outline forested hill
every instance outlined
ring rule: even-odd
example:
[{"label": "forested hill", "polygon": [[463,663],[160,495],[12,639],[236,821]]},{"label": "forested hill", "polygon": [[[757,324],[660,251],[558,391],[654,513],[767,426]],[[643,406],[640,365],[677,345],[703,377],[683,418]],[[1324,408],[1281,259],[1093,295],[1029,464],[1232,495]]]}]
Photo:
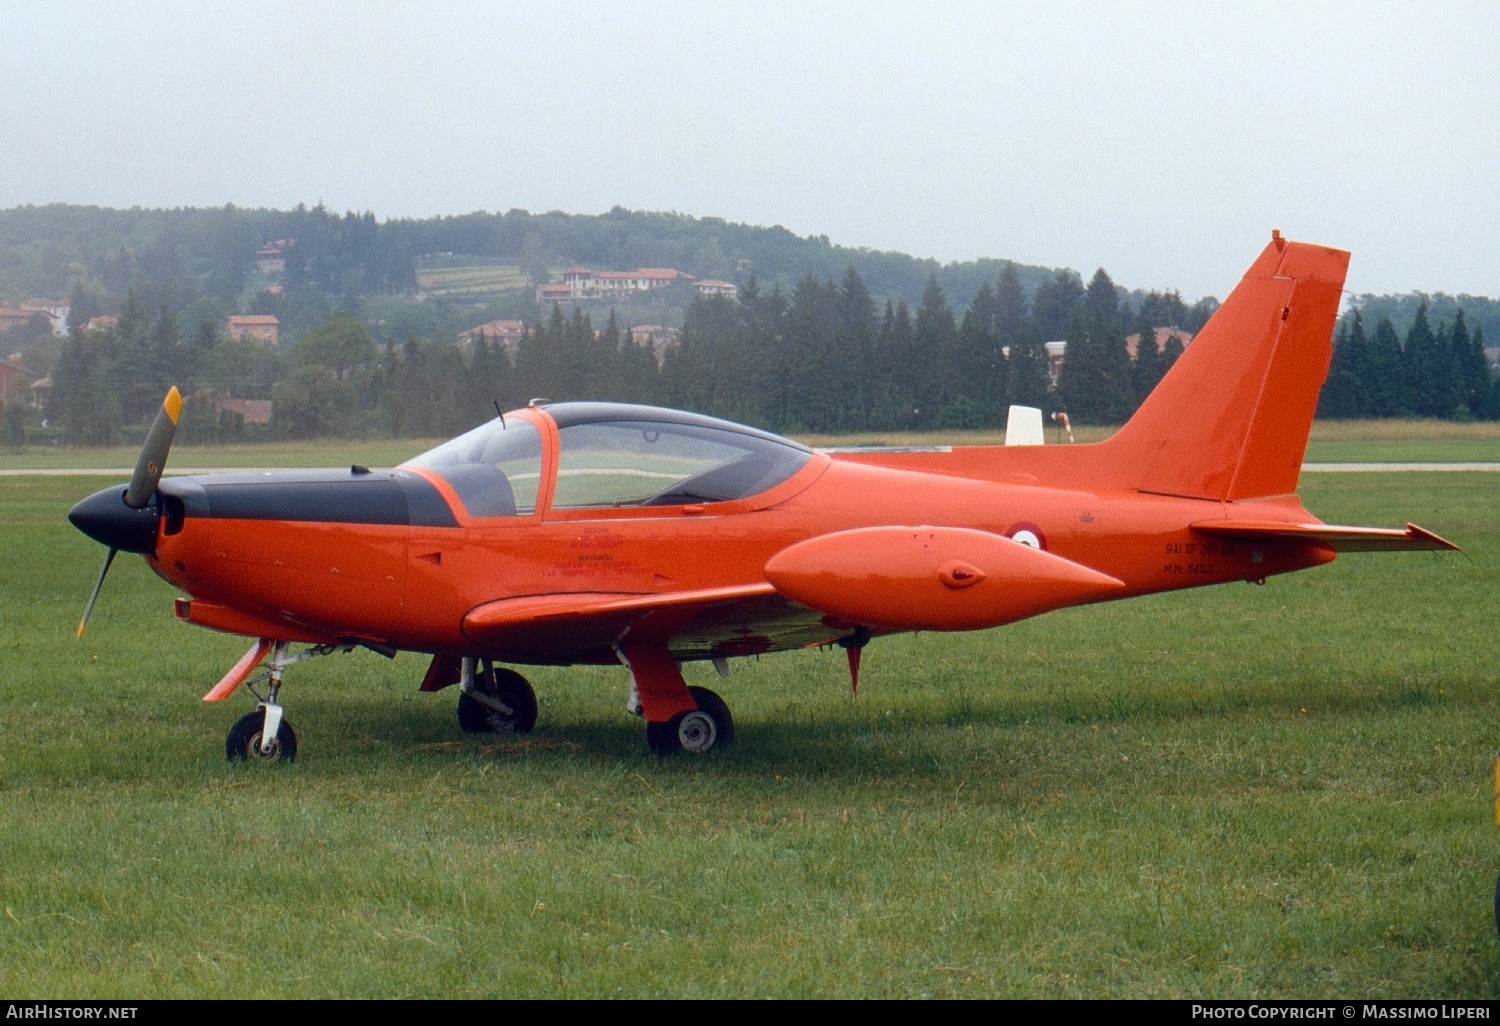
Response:
[{"label": "forested hill", "polygon": [[[779,283],[785,290],[809,274],[836,279],[852,266],[873,294],[917,305],[931,276],[950,296],[967,297],[996,278],[1005,261],[990,259],[945,264],[904,254],[838,246],[825,236],[801,237],[783,228],[734,224],[718,218],[614,209],[601,215],[511,212],[381,221],[372,213],[338,215],[321,206],[285,211],[235,208],[119,209],[51,204],[0,210],[0,300],[66,296],[81,279],[106,306],[115,306],[131,288],[148,300],[178,306],[200,295],[234,302],[253,273],[255,249],[270,240],[293,240],[288,266],[295,257],[315,286],[334,297],[401,293],[416,288],[415,261],[421,254],[450,253],[500,259],[519,266],[534,280],[546,280],[547,270],[576,262],[597,268],[674,267],[694,275],[743,284],[752,274],[766,286]],[[1052,273],[1050,268],[1016,265],[1028,293]]]}]

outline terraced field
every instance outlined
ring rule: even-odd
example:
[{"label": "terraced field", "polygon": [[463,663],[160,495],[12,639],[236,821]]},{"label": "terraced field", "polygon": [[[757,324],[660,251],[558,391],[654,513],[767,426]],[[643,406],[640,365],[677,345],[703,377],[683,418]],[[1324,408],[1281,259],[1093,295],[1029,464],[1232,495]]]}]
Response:
[{"label": "terraced field", "polygon": [[422,289],[436,296],[477,298],[501,292],[528,288],[530,284],[528,277],[519,266],[498,262],[489,262],[480,258],[466,257],[460,262],[451,262],[446,260],[418,261],[417,280]]}]

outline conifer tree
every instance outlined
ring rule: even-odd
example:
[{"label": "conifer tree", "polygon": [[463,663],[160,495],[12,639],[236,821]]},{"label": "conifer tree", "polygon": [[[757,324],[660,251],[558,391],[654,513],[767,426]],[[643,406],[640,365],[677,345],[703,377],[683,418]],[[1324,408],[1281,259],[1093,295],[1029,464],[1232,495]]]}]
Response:
[{"label": "conifer tree", "polygon": [[1422,301],[1403,341],[1402,352],[1402,381],[1406,410],[1418,416],[1433,416],[1432,410],[1437,400],[1437,377],[1433,365],[1437,347],[1437,340],[1431,329],[1427,314],[1427,305]]},{"label": "conifer tree", "polygon": [[1010,344],[1007,362],[1007,405],[1021,405],[1047,410],[1049,404],[1049,363],[1045,347],[1034,325],[1023,324]]},{"label": "conifer tree", "polygon": [[1368,345],[1365,336],[1360,313],[1357,309],[1340,323],[1326,380],[1320,393],[1317,414],[1319,418],[1342,419],[1356,418],[1367,415],[1368,401],[1364,394]]},{"label": "conifer tree", "polygon": [[1119,320],[1119,293],[1106,272],[1101,267],[1091,280],[1082,304],[1070,328],[1060,384],[1070,417],[1075,423],[1122,424],[1135,409],[1130,362]]},{"label": "conifer tree", "polygon": [[913,369],[916,375],[915,420],[919,426],[929,427],[937,423],[943,406],[957,387],[951,358],[956,345],[957,327],[943,291],[933,274],[929,279],[916,315],[913,342],[916,357]]},{"label": "conifer tree", "polygon": [[873,300],[861,277],[850,266],[840,286],[837,299],[838,321],[835,333],[835,373],[843,384],[839,394],[838,426],[840,430],[854,430],[866,427],[870,393],[873,385],[874,371],[871,365],[874,329]]},{"label": "conifer tree", "polygon": [[991,326],[999,346],[1008,348],[1025,332],[1028,316],[1028,305],[1024,288],[1014,264],[1007,261],[998,278],[994,292],[993,318]]},{"label": "conifer tree", "polygon": [[1389,317],[1382,316],[1377,323],[1375,332],[1367,352],[1363,393],[1366,398],[1367,416],[1379,418],[1409,416],[1413,411],[1405,390],[1403,375],[1403,356],[1395,327]]},{"label": "conifer tree", "polygon": [[1142,303],[1142,313],[1137,322],[1138,340],[1132,375],[1134,393],[1138,401],[1143,401],[1157,385],[1164,373],[1160,351],[1157,346],[1155,319],[1146,312],[1146,304]]},{"label": "conifer tree", "polygon": [[947,383],[939,418],[940,426],[952,428],[972,428],[994,421],[995,396],[989,386],[991,375],[986,365],[992,337],[984,325],[982,316],[971,307],[966,312],[958,329],[944,378]]},{"label": "conifer tree", "polygon": [[973,408],[965,418],[971,426],[998,424],[1003,421],[1003,405],[1006,392],[1006,376],[1004,360],[997,337],[998,305],[995,292],[987,282],[981,284],[960,323],[956,367],[959,394]]},{"label": "conifer tree", "polygon": [[1167,338],[1161,353],[1161,367],[1162,377],[1166,376],[1184,353],[1184,345],[1176,333],[1171,333]]},{"label": "conifer tree", "polygon": [[1461,384],[1460,400],[1472,416],[1478,416],[1488,397],[1490,378],[1487,361],[1483,352],[1482,337],[1482,326],[1477,325],[1473,333],[1469,332],[1463,311],[1461,307],[1456,314],[1450,336],[1454,358],[1458,366],[1458,377]]},{"label": "conifer tree", "polygon": [[1037,330],[1043,342],[1064,339],[1070,329],[1074,310],[1085,295],[1083,284],[1076,272],[1065,269],[1057,271],[1053,277],[1038,286],[1032,302],[1033,316]]},{"label": "conifer tree", "polygon": [[1476,324],[1471,339],[1471,347],[1477,354],[1479,373],[1485,383],[1481,391],[1482,398],[1479,405],[1475,410],[1476,415],[1492,420],[1500,420],[1500,377],[1496,377],[1491,373],[1484,350],[1483,324]]}]

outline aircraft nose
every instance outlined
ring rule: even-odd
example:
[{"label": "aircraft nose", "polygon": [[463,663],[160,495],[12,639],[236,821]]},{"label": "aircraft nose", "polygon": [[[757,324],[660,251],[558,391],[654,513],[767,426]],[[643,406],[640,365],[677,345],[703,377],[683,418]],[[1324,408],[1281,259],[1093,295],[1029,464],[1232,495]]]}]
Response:
[{"label": "aircraft nose", "polygon": [[75,504],[68,514],[68,518],[75,528],[105,546],[125,552],[148,553],[154,551],[157,531],[158,508],[155,499],[138,509],[129,506],[124,502],[125,490],[124,486],[114,486],[99,491]]}]

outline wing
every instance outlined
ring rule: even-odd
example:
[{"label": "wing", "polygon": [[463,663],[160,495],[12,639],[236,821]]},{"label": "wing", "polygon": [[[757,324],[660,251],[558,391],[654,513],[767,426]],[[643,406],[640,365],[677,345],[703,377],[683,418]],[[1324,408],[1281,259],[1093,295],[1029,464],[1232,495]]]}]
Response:
[{"label": "wing", "polygon": [[464,636],[503,659],[535,663],[615,662],[614,647],[621,644],[666,645],[677,659],[749,655],[828,643],[847,634],[852,625],[828,620],[823,614],[784,598],[770,583],[664,594],[581,593],[536,595],[497,600],[474,607],[462,620]]},{"label": "wing", "polygon": [[618,645],[664,646],[678,659],[757,654],[837,641],[861,625],[876,634],[918,630],[974,630],[1002,625],[1062,607],[1118,597],[1123,582],[1092,569],[996,534],[955,527],[867,527],[817,536],[785,548],[765,565],[766,582],[672,594],[562,593],[510,598],[481,604],[466,614],[461,628],[468,639],[506,659],[531,662],[612,662]]},{"label": "wing", "polygon": [[1458,546],[1414,524],[1408,523],[1404,530],[1317,524],[1297,524],[1249,521],[1200,521],[1190,525],[1193,530],[1209,535],[1251,541],[1298,541],[1322,545],[1340,552],[1404,551],[1427,551],[1458,550]]}]

